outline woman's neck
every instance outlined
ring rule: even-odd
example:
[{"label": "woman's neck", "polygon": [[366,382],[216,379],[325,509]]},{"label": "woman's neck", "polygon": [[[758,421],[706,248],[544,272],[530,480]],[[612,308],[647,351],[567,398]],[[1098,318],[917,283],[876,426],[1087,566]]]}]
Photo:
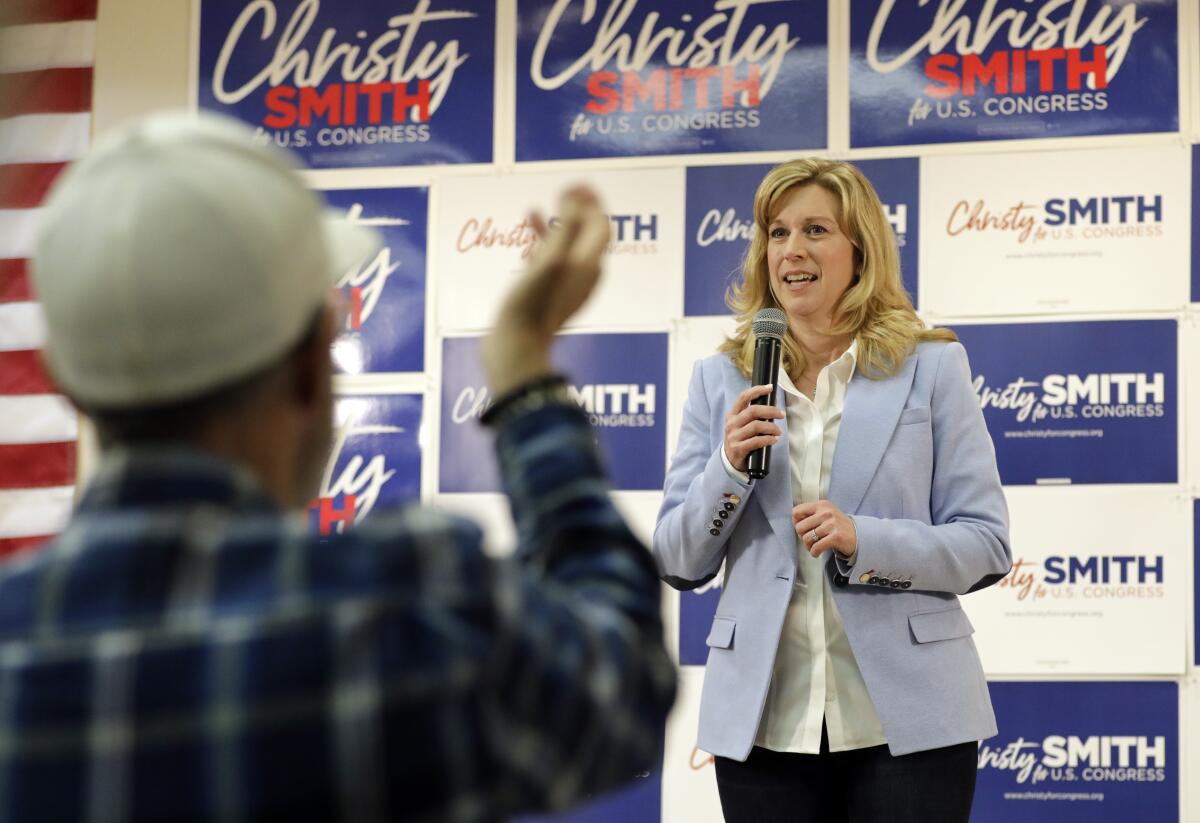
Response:
[{"label": "woman's neck", "polygon": [[851,346],[853,339],[852,335],[846,334],[832,335],[826,332],[804,328],[791,328],[791,334],[806,359],[804,374],[813,378],[823,368],[841,356]]}]

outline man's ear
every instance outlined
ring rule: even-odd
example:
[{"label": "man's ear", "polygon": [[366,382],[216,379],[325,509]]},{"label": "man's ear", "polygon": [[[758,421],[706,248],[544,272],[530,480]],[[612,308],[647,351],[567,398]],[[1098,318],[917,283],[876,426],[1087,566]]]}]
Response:
[{"label": "man's ear", "polygon": [[299,405],[310,406],[316,403],[326,403],[331,390],[332,365],[330,352],[334,337],[335,311],[327,303],[322,310],[313,333],[309,334],[294,354],[293,386],[293,398]]}]

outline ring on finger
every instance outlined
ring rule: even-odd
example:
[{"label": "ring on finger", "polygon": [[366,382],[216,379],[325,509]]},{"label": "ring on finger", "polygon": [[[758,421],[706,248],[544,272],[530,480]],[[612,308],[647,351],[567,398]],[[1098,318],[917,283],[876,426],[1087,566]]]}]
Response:
[{"label": "ring on finger", "polygon": [[811,529],[809,533],[809,538],[811,543],[816,543],[820,539],[815,529]]}]

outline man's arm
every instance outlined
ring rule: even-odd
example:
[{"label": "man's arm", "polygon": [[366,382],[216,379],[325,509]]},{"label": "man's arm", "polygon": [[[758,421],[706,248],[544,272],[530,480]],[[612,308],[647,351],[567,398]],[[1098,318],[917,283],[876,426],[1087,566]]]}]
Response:
[{"label": "man's arm", "polygon": [[501,645],[507,653],[496,662],[501,694],[490,718],[492,738],[500,759],[507,759],[512,779],[503,789],[519,807],[561,808],[592,792],[610,788],[660,766],[666,715],[674,699],[675,674],[664,646],[659,584],[653,559],[613,507],[592,432],[582,412],[567,400],[565,382],[550,373],[549,352],[556,332],[590,295],[600,275],[600,260],[609,238],[609,221],[592,192],[574,188],[561,200],[559,228],[545,236],[526,273],[507,297],[484,349],[485,366],[496,402],[484,420],[497,430],[496,448],[517,531],[523,579],[514,602],[499,604],[511,631]]},{"label": "man's arm", "polygon": [[517,582],[496,600],[502,629],[491,671],[497,685],[489,717],[489,743],[506,776],[500,789],[515,808],[557,809],[660,768],[666,717],[674,698],[675,670],[663,644],[660,587],[650,554],[629,529],[611,503],[590,427],[577,408],[549,406],[513,418],[498,432],[497,449],[519,536]]}]

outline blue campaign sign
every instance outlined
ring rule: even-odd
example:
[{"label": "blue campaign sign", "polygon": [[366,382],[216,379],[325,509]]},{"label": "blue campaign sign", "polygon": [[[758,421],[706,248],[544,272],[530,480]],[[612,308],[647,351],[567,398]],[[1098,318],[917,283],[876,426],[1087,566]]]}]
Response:
[{"label": "blue campaign sign", "polygon": [[198,106],[230,115],[253,126],[261,138],[295,150],[308,166],[315,168],[490,162],[492,158],[495,16],[495,3],[490,0],[384,0],[380,2],[323,3],[318,0],[199,0]]},{"label": "blue campaign sign", "polygon": [[331,206],[351,221],[370,227],[379,233],[384,245],[376,255],[343,275],[337,283],[343,294],[347,315],[345,328],[333,345],[334,365],[341,374],[424,371],[426,268],[427,188],[402,189],[362,189],[326,191],[324,195]]},{"label": "blue campaign sign", "polygon": [[904,1],[851,0],[850,141],[852,147],[1175,131],[1179,130],[1177,1],[1135,2],[1124,0],[964,0],[951,4]]},{"label": "blue campaign sign", "polygon": [[1000,733],[980,743],[977,782],[971,820],[977,823],[998,823],[1017,820],[1033,823],[1124,823],[1135,820],[1178,821],[1179,813],[1178,685],[1166,682],[992,682],[989,686]]},{"label": "blue campaign sign", "polygon": [[610,823],[615,820],[624,823],[660,823],[662,800],[662,772],[636,775],[631,784],[619,790],[585,800],[581,805],[569,812],[556,815],[536,816],[525,816],[514,819],[514,823]]},{"label": "blue campaign sign", "polygon": [[920,161],[916,157],[875,160],[856,160],[855,164],[870,181],[876,190],[897,240],[900,262],[902,282],[916,308],[918,299],[919,221],[919,189]]},{"label": "blue campaign sign", "polygon": [[1007,485],[1047,483],[1174,483],[1178,481],[1177,322],[1173,320],[1139,320],[954,326],[969,356],[976,391],[995,447],[1002,482]]},{"label": "blue campaign sign", "polygon": [[743,256],[755,230],[753,211],[754,195],[761,180],[772,167],[768,164],[757,165],[691,167],[686,170],[685,269],[684,314],[688,316],[729,314],[724,297],[729,286],[740,281]]},{"label": "blue campaign sign", "polygon": [[308,506],[309,522],[314,531],[325,534],[366,518],[374,511],[383,510],[418,501],[420,496],[421,452],[418,436],[423,412],[423,397],[415,394],[338,396],[335,401],[334,440],[317,496]]},{"label": "blue campaign sign", "polygon": [[1191,238],[1192,242],[1191,261],[1191,302],[1200,302],[1200,245],[1197,240],[1200,235],[1200,145],[1192,145],[1192,227]]},{"label": "blue campaign sign", "polygon": [[[667,357],[667,335],[662,333],[632,334],[574,334],[558,336],[551,355],[555,368],[569,377],[575,398],[582,405],[596,433],[613,488],[621,490],[662,490],[666,459]],[[478,418],[492,403],[479,361],[480,337],[446,338],[443,343],[439,492],[501,492],[490,436],[478,423]]]},{"label": "blue campaign sign", "polygon": [[518,0],[518,26],[516,155],[518,161],[815,148],[826,146],[828,56],[826,3],[801,0],[615,0],[581,3],[564,0]]},{"label": "blue campaign sign", "polygon": [[679,661],[681,665],[705,666],[707,661],[708,649],[706,642],[718,605],[721,593],[720,586],[707,589],[681,592],[679,598]]},{"label": "blue campaign sign", "polygon": [[[758,186],[772,165],[691,167],[687,169],[684,314],[688,316],[728,314],[724,296],[729,286],[740,280],[743,256],[754,233],[753,201]],[[902,279],[915,304],[917,295],[919,188],[919,160],[915,158],[854,161],[876,189],[895,233],[899,247]]]}]

